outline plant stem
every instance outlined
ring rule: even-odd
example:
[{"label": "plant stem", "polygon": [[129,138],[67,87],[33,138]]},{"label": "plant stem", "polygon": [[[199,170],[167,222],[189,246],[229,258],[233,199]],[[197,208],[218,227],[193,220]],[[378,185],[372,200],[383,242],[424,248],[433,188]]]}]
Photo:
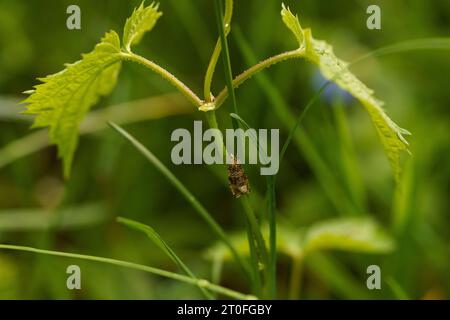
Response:
[{"label": "plant stem", "polygon": [[244,196],[242,198],[242,202],[246,216],[249,222],[252,229],[252,232],[255,238],[257,245],[258,245],[258,249],[262,259],[261,263],[265,264],[262,266],[267,267],[267,265],[266,265],[268,257],[264,239],[261,232],[259,223],[255,215],[248,199],[248,197]]},{"label": "plant stem", "polygon": [[[175,252],[159,235],[149,226],[133,220],[121,217],[117,217],[116,221],[128,227],[144,234],[157,246],[183,271],[186,275],[194,279],[198,279],[185,263],[181,259]],[[203,295],[209,300],[214,299],[214,296],[208,291],[203,288],[199,288]]]},{"label": "plant stem", "polygon": [[[276,207],[275,198],[275,176],[268,176],[266,179],[268,188],[269,200],[269,208],[270,242],[270,257],[268,257],[266,262],[267,266],[268,276],[268,293],[270,298],[274,299],[276,295],[276,234],[275,205]],[[237,114],[231,114],[231,117],[237,120],[245,129],[250,129],[249,124]],[[253,137],[255,143],[261,150],[261,152],[265,152],[264,147],[259,144],[257,140],[257,137]],[[252,239],[249,238],[249,243],[254,244]],[[251,212],[252,213],[250,205],[249,207]],[[266,250],[265,245],[264,246],[264,250]],[[243,207],[247,210],[247,207]]]},{"label": "plant stem", "polygon": [[262,281],[258,262],[259,260],[257,255],[257,251],[251,226],[248,219],[246,217],[245,221],[246,231],[249,248],[250,258],[252,269],[251,277],[252,291],[256,296],[260,297],[262,293]]},{"label": "plant stem", "polygon": [[[112,121],[118,123],[119,125],[158,119],[169,116],[189,113],[193,110],[184,97],[177,93],[171,93],[158,96],[122,103],[93,111],[89,113],[81,124],[79,134],[81,135],[93,133],[107,128],[107,121]],[[21,138],[15,140],[0,148],[0,169],[10,164],[19,159],[34,153],[50,146],[47,129],[40,129],[29,134]]]},{"label": "plant stem", "polygon": [[[226,83],[230,97],[231,97],[234,113],[238,114],[237,104],[233,84],[233,79],[232,70],[227,39],[225,32],[224,21],[222,13],[222,0],[215,0],[215,4],[216,18],[220,37],[221,45],[224,51],[222,57],[223,57],[223,61],[225,76]],[[238,126],[236,119],[232,119],[232,123],[235,130]]]},{"label": "plant stem", "polygon": [[[240,199],[246,214],[246,228],[251,261],[251,275],[252,285],[255,294],[260,295],[262,286],[262,279],[260,267],[264,267],[263,272],[267,263],[267,253],[264,241],[260,229],[259,224],[250,205],[247,197],[241,197]],[[206,112],[208,122],[211,128],[219,129],[217,122],[215,110]],[[221,143],[226,156],[228,156],[223,140],[217,143]]]},{"label": "plant stem", "polygon": [[198,108],[204,104],[204,103],[192,90],[176,77],[171,73],[157,64],[139,55],[133,53],[127,52],[121,52],[120,54],[123,59],[139,63],[143,65],[161,76],[167,80],[185,96],[192,104]]},{"label": "plant stem", "polygon": [[[304,53],[304,49],[297,49],[291,51],[285,52],[269,58],[256,64],[239,75],[232,81],[233,88],[237,88],[243,83],[254,75],[260,71],[273,65],[279,62],[290,59],[302,57]],[[228,96],[229,92],[228,88],[224,88],[219,94],[215,100],[216,109],[221,106]]]},{"label": "plant stem", "polygon": [[[215,70],[222,48],[221,39],[219,38],[216,43],[213,53],[211,57],[205,77],[204,86],[204,96],[206,102],[211,102],[213,98],[211,92],[211,85]],[[225,7],[225,14],[223,20],[225,37],[226,35],[227,37],[231,29],[230,26],[232,17],[233,9],[233,0],[226,0]]]},{"label": "plant stem", "polygon": [[250,246],[254,240],[256,252],[256,256],[258,260],[257,270],[256,270],[260,277],[261,281],[262,291],[266,287],[267,281],[264,280],[267,279],[266,274],[268,266],[268,256],[265,242],[261,232],[261,228],[250,204],[247,196],[242,196],[241,200],[248,223],[250,230],[249,239],[248,240]]},{"label": "plant stem", "polygon": [[[205,114],[208,124],[210,128],[220,130],[217,119],[217,116],[214,110],[205,113]],[[218,135],[215,140],[216,143],[219,149],[222,149],[223,155],[224,163],[226,163],[226,160],[229,156],[227,152],[225,144],[223,140],[223,136],[222,135]]]},{"label": "plant stem", "polygon": [[41,249],[23,246],[10,245],[0,244],[0,249],[12,250],[30,252],[41,254],[71,258],[86,260],[110,264],[147,272],[164,277],[190,284],[236,299],[256,299],[256,297],[240,293],[233,290],[216,285],[211,283],[207,280],[201,279],[195,279],[179,274],[160,269],[147,266],[126,261],[103,257],[80,254],[55,251]]},{"label": "plant stem", "polygon": [[[253,290],[254,293],[259,296],[261,293],[261,278],[259,266],[258,261],[259,261],[257,251],[255,244],[255,239],[254,232],[255,232],[251,226],[249,219],[246,216],[246,228],[249,248],[251,263],[250,274],[250,278]],[[214,110],[205,113],[208,123],[210,127],[215,129],[220,130],[219,128],[215,111]],[[223,150],[225,157],[229,157],[223,140],[217,141],[216,139],[217,144],[220,144],[218,148],[223,148]],[[250,212],[252,212],[251,208],[248,204]],[[246,206],[244,206],[244,210],[248,210]],[[241,201],[245,201],[245,199],[241,198]]]},{"label": "plant stem", "polygon": [[211,57],[205,77],[204,84],[204,96],[205,102],[211,102],[213,98],[211,91],[211,87],[212,81],[214,75],[217,62],[219,58],[222,47],[221,45],[220,38],[216,43],[213,53]]},{"label": "plant stem", "polygon": [[276,178],[275,176],[268,176],[266,179],[267,183],[268,197],[268,212],[269,234],[269,250],[270,254],[269,261],[269,293],[271,298],[274,299],[276,298],[276,277],[277,255],[277,245],[276,241],[277,237],[276,210],[275,182]]}]

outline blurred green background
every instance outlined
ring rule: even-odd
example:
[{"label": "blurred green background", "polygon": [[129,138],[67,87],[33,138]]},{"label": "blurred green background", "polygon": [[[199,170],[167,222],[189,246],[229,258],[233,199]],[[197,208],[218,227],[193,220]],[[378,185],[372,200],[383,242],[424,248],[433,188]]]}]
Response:
[{"label": "blurred green background", "polygon": [[[105,124],[106,120],[120,122],[166,163],[230,233],[244,230],[241,206],[232,196],[223,180],[225,173],[223,167],[175,166],[170,163],[170,133],[177,128],[192,128],[194,119],[203,119],[203,115],[193,110],[164,80],[138,65],[125,62],[116,90],[94,108],[100,112],[108,106],[121,106],[119,112],[97,116],[88,134],[82,136],[70,180],[64,181],[54,147],[39,148],[46,136],[28,129],[32,119],[18,115],[21,109],[16,103],[25,97],[21,93],[37,83],[35,79],[61,70],[64,63],[78,60],[81,52],[89,52],[106,31],[113,29],[121,32],[125,21],[139,1],[102,0],[98,1],[0,0],[0,242],[119,258],[175,271],[173,264],[146,238],[116,223],[115,216],[131,218],[152,225],[200,277],[210,278],[211,266],[204,253],[217,239],[174,188],[139,154]],[[305,120],[301,136],[291,146],[279,174],[277,187],[278,217],[280,222],[300,229],[327,218],[370,215],[379,221],[396,238],[397,248],[392,254],[384,255],[327,252],[311,257],[303,270],[301,298],[308,299],[396,299],[395,287],[411,298],[447,299],[450,295],[450,148],[450,56],[448,51],[417,51],[366,60],[352,69],[386,104],[385,108],[394,121],[414,134],[410,139],[412,157],[406,157],[402,192],[396,192],[393,177],[374,128],[361,105],[350,99],[338,100],[330,93],[313,107]],[[327,40],[340,58],[350,61],[378,48],[410,39],[450,36],[450,0],[335,1],[285,0],[304,26],[311,27],[316,38]],[[22,253],[0,251],[0,298],[39,299],[116,299],[201,298],[196,288],[139,272],[101,264]],[[164,66],[201,94],[204,75],[217,35],[213,4],[211,0],[160,0],[160,7],[164,14],[153,31],[146,36],[135,51]],[[318,88],[317,69],[306,61],[290,61],[276,65],[239,88],[237,95],[242,117],[255,128],[280,128],[284,140],[291,126],[276,109],[275,102],[286,106],[293,116],[298,115]],[[249,66],[236,35],[244,37],[258,60],[295,47],[295,40],[280,20],[280,0],[236,0],[232,34],[229,38],[233,69],[236,74]],[[221,285],[248,292],[247,284],[233,264],[225,264]],[[366,287],[366,267],[372,263],[382,266],[383,290],[369,291]],[[69,291],[66,287],[66,267],[71,264],[80,265],[82,272],[82,291]],[[82,14],[82,30],[66,29],[66,7],[71,4],[79,4]],[[382,30],[367,30],[366,7],[377,3],[382,9]],[[280,254],[278,277],[280,297],[284,299],[291,265],[290,259]],[[248,173],[254,193],[265,194],[265,183],[252,167]],[[219,63],[213,89],[216,94],[224,85],[222,67]],[[218,112],[222,123],[229,125],[228,103]],[[270,93],[267,84],[279,89]],[[260,202],[252,197],[257,210]]]}]

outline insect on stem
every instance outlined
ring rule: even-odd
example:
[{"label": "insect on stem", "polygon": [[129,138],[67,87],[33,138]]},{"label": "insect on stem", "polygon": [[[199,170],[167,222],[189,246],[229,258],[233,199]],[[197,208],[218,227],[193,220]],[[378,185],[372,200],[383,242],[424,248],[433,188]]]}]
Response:
[{"label": "insect on stem", "polygon": [[228,178],[230,189],[235,198],[239,198],[243,195],[250,193],[250,189],[248,177],[245,173],[243,166],[238,162],[237,158],[233,155],[231,155],[233,162],[232,164],[228,165]]}]

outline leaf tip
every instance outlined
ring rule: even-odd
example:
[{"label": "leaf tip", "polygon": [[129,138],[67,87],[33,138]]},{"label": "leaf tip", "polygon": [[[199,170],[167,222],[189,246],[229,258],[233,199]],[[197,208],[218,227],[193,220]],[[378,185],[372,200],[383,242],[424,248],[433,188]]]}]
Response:
[{"label": "leaf tip", "polygon": [[162,16],[162,12],[158,11],[159,7],[159,3],[153,2],[149,5],[145,7],[145,0],[141,2],[140,6],[135,8],[132,13],[132,14],[126,21],[123,34],[123,43],[124,47],[127,51],[131,51],[131,46],[139,43],[145,33],[152,30],[156,23],[158,19]]},{"label": "leaf tip", "polygon": [[293,14],[290,9],[291,8],[287,7],[284,3],[282,3],[282,7],[281,14],[283,22],[294,35],[298,41],[299,47],[303,47],[305,39],[303,30],[300,24],[298,16]]}]

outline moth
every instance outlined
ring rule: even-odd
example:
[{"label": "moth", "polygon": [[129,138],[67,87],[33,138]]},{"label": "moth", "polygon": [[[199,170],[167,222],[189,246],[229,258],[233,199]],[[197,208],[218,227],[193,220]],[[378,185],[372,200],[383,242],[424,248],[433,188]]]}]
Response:
[{"label": "moth", "polygon": [[239,198],[241,196],[250,193],[250,188],[248,179],[246,175],[243,167],[233,155],[233,163],[228,165],[228,176],[229,186],[232,193],[235,198]]}]

